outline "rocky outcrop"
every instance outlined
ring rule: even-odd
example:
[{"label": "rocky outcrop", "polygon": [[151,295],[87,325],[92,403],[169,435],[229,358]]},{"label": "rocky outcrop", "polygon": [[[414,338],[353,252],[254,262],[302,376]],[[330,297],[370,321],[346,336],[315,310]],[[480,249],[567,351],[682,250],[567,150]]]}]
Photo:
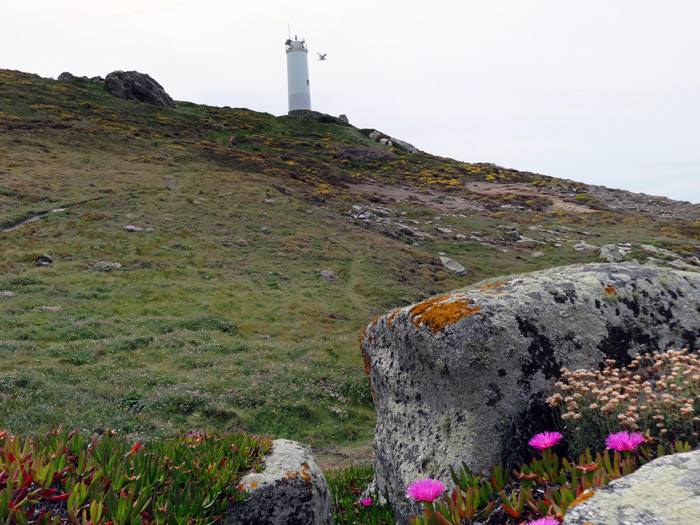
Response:
[{"label": "rocky outcrop", "polygon": [[461,264],[454,260],[448,257],[443,256],[439,257],[441,262],[446,269],[459,276],[466,276],[467,272],[465,268]]},{"label": "rocky outcrop", "polygon": [[226,522],[239,525],[332,525],[332,499],[324,477],[308,448],[295,441],[280,439],[273,441],[273,452],[265,458],[265,468],[262,472],[249,474],[242,478],[241,485],[250,494],[244,502],[230,503],[227,511]]},{"label": "rocky outcrop", "polygon": [[630,524],[661,525],[700,524],[700,449],[692,452],[662,457],[642,467],[634,473],[613,481],[609,485],[591,490],[593,496],[579,504],[569,508],[562,525],[582,525],[594,523],[598,525],[623,525]]},{"label": "rocky outcrop", "polygon": [[530,452],[523,443],[535,432],[551,428],[551,419],[542,398],[549,393],[563,366],[572,369],[595,367],[609,357],[624,365],[638,352],[657,349],[696,347],[700,320],[700,274],[641,266],[633,263],[573,265],[505,279],[501,282],[474,286],[401,309],[376,319],[365,331],[360,340],[375,399],[377,419],[374,444],[375,474],[379,493],[387,492],[402,524],[419,507],[411,508],[404,495],[408,484],[420,478],[431,477],[450,482],[450,468],[458,469],[463,460],[476,472],[500,460],[513,464],[529,459]]},{"label": "rocky outcrop", "polygon": [[105,87],[108,92],[119,98],[126,100],[133,100],[150,104],[162,107],[176,107],[175,103],[171,97],[167,94],[161,85],[147,74],[131,71],[126,72],[120,71],[116,71],[107,75],[105,82]]}]

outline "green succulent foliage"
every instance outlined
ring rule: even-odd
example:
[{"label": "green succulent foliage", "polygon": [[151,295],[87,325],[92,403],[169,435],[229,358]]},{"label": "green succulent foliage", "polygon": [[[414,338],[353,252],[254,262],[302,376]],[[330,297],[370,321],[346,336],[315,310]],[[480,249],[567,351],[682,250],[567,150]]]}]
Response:
[{"label": "green succulent foliage", "polygon": [[209,523],[217,520],[225,510],[228,503],[242,500],[247,495],[239,487],[239,480],[246,472],[263,470],[263,456],[272,448],[270,439],[246,434],[192,435],[132,445],[124,438],[108,431],[100,437],[86,438],[78,432],[61,429],[33,439],[0,433],[0,518],[4,523],[39,524],[168,523]]}]

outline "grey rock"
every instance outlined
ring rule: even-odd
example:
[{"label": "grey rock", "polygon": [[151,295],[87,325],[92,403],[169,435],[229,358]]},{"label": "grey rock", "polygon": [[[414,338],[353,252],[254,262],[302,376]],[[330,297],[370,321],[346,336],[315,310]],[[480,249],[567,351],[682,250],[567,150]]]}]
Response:
[{"label": "grey rock", "polygon": [[537,251],[530,254],[531,259],[532,258],[540,258],[545,257],[545,253],[541,251]]},{"label": "grey rock", "polygon": [[454,233],[449,228],[445,228],[437,227],[436,229],[439,233],[447,235]]},{"label": "grey rock", "polygon": [[15,293],[10,291],[0,291],[0,297],[14,297],[15,295]]},{"label": "grey rock", "polygon": [[62,72],[58,77],[58,81],[69,81],[75,78],[70,72]]},{"label": "grey rock", "polygon": [[587,243],[584,241],[580,241],[580,242],[574,245],[573,244],[573,249],[579,251],[590,250],[594,250],[598,247]]},{"label": "grey rock", "polygon": [[385,145],[390,147],[393,145],[391,140],[387,138],[382,138],[379,140],[380,144]]},{"label": "grey rock", "polygon": [[96,76],[91,78],[90,77],[91,82],[96,83],[102,83],[106,80],[100,76]]},{"label": "grey rock", "polygon": [[110,272],[115,269],[119,269],[123,267],[120,263],[114,262],[98,261],[93,266],[96,270],[106,272]]},{"label": "grey rock", "polygon": [[272,232],[271,228],[264,226],[265,227],[261,227],[260,232],[264,234],[269,234]]},{"label": "grey rock", "polygon": [[336,277],[336,275],[334,271],[330,270],[324,270],[320,272],[320,274],[324,281],[328,282],[333,281]]},{"label": "grey rock", "polygon": [[138,232],[143,231],[143,228],[141,227],[136,226],[132,225],[127,225],[123,228],[125,231],[132,232]]},{"label": "grey rock", "polygon": [[511,239],[513,240],[517,240],[521,239],[521,232],[520,230],[516,228],[516,229],[509,230],[505,232],[506,237]]},{"label": "grey rock", "polygon": [[369,138],[372,140],[376,141],[381,135],[378,131],[374,130],[369,134]]},{"label": "grey rock", "polygon": [[244,247],[248,246],[250,244],[244,239],[239,239],[236,241],[239,246]]},{"label": "grey rock", "polygon": [[38,256],[35,259],[37,266],[49,266],[53,264],[53,260],[47,255],[43,254]]},{"label": "grey rock", "polygon": [[453,273],[459,276],[465,276],[467,273],[466,269],[461,264],[454,260],[448,257],[441,256],[440,260],[444,267]]},{"label": "grey rock", "polygon": [[348,124],[349,124],[349,120],[347,116],[344,114],[340,114],[338,117],[340,120]]},{"label": "grey rock", "polygon": [[262,472],[249,474],[242,478],[241,484],[250,494],[244,502],[229,502],[225,522],[241,525],[332,525],[332,499],[325,479],[308,448],[294,441],[280,439],[273,441],[273,452],[265,458],[265,468]]},{"label": "grey rock", "polygon": [[601,247],[599,251],[599,256],[601,260],[605,260],[609,262],[621,262],[626,254],[630,251],[615,244],[608,244]]},{"label": "grey rock", "polygon": [[419,153],[419,150],[409,143],[397,139],[393,137],[392,136],[392,140],[395,146],[397,146],[407,152],[413,154]]},{"label": "grey rock", "polygon": [[697,346],[700,323],[700,274],[652,268],[631,263],[571,265],[502,279],[500,285],[479,284],[381,316],[365,330],[361,343],[375,397],[377,419],[374,442],[375,474],[380,493],[386,491],[402,525],[420,506],[412,506],[404,496],[409,483],[428,476],[451,484],[450,468],[458,469],[464,460],[475,473],[501,460],[510,466],[529,459],[526,439],[545,428],[533,428],[540,420],[529,415],[541,398],[550,394],[562,367],[573,369],[597,367],[607,359],[615,359],[620,367],[640,352]]},{"label": "grey rock", "polygon": [[133,100],[161,107],[176,107],[175,103],[171,97],[167,94],[161,85],[147,74],[131,71],[126,72],[120,71],[116,71],[107,75],[105,82],[105,87],[109,93],[119,98],[126,100]]},{"label": "grey rock", "polygon": [[569,508],[562,525],[582,525],[593,522],[597,525],[626,525],[630,524],[651,525],[689,525],[700,524],[700,450],[661,457],[641,467],[638,471],[613,481],[609,485],[593,489],[593,496],[581,503]]}]

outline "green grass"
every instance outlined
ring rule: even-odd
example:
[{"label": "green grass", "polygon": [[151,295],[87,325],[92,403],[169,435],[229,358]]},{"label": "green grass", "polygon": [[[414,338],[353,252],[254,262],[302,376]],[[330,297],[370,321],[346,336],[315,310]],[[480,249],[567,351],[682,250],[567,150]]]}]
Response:
[{"label": "green grass", "polygon": [[[97,85],[79,80],[64,83],[0,69],[0,225],[4,228],[40,212],[63,208],[0,236],[0,291],[15,295],[0,295],[0,428],[30,435],[63,424],[98,433],[109,427],[138,438],[210,429],[220,431],[243,430],[302,440],[316,447],[371,441],[375,415],[357,341],[364,327],[379,314],[483,279],[596,259],[596,255],[563,247],[506,245],[498,240],[499,224],[518,224],[526,235],[528,225],[598,232],[595,242],[642,241],[691,253],[697,248],[700,226],[681,221],[659,221],[620,212],[599,212],[586,215],[550,213],[538,206],[522,211],[451,214],[415,203],[351,192],[346,185],[366,178],[479,200],[460,186],[464,182],[489,178],[552,185],[558,179],[420,154],[411,155],[370,142],[365,132],[348,125],[180,102],[177,108],[165,109],[116,99]],[[406,237],[390,229],[349,219],[345,214],[353,204],[389,206],[433,235],[432,242]],[[468,237],[476,230],[496,243],[491,247],[444,237],[433,230],[440,224]],[[438,254],[445,253],[468,268],[468,277],[459,279],[440,266]],[[106,273],[95,268],[97,262],[118,262],[123,266]],[[45,253],[55,261],[50,267],[37,267],[35,258]],[[322,279],[324,269],[336,272],[333,280]],[[546,253],[541,259],[528,258],[535,249]],[[126,225],[140,226],[141,232],[126,232]],[[236,137],[234,149],[227,146],[230,133]]]}]

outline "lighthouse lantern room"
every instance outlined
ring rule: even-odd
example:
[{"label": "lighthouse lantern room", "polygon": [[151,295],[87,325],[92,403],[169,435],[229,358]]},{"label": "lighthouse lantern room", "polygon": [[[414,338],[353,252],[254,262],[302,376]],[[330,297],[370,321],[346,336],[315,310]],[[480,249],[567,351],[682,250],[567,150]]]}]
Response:
[{"label": "lighthouse lantern room", "polygon": [[287,59],[288,87],[288,93],[289,111],[290,113],[296,110],[311,110],[308,64],[308,51],[304,39],[300,40],[295,36],[294,40],[288,38],[285,43]]}]

